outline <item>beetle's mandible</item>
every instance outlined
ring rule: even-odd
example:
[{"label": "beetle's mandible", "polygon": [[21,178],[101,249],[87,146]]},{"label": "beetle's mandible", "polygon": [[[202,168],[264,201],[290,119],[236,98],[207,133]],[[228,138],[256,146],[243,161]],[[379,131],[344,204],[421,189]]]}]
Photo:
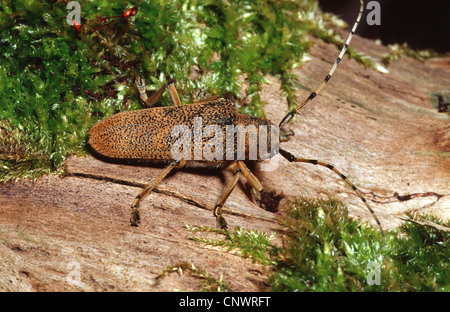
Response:
[{"label": "beetle's mandible", "polygon": [[[359,0],[361,5],[358,16],[338,57],[323,81],[316,90],[293,110],[288,113],[278,125],[274,124],[267,120],[238,113],[235,105],[228,100],[216,97],[186,105],[181,105],[174,83],[167,83],[151,97],[147,97],[145,83],[139,76],[136,80],[136,85],[140,93],[141,99],[148,108],[135,111],[123,112],[112,116],[98,123],[90,131],[89,145],[98,153],[111,158],[143,160],[166,164],[165,168],[136,198],[131,208],[131,224],[136,227],[141,219],[139,208],[141,202],[174,168],[191,167],[223,168],[234,172],[234,178],[214,207],[214,214],[219,228],[227,228],[227,223],[222,213],[222,207],[239,180],[240,176],[244,175],[251,186],[256,196],[263,190],[262,185],[238,156],[239,151],[248,159],[251,152],[251,136],[250,131],[244,133],[245,139],[241,152],[239,148],[239,141],[236,132],[232,132],[231,140],[227,131],[232,127],[243,126],[243,128],[254,127],[256,141],[256,145],[270,146],[269,152],[271,157],[278,153],[291,162],[300,162],[323,166],[335,172],[349,185],[363,202],[372,215],[380,229],[385,245],[385,236],[380,222],[372,209],[356,187],[339,171],[333,165],[317,160],[297,157],[285,150],[280,148],[278,142],[287,140],[280,132],[275,140],[270,134],[272,129],[278,129],[289,122],[307,103],[317,96],[332,76],[343,56],[360,21],[364,8],[363,0]],[[225,148],[217,151],[218,145],[211,147],[216,157],[212,159],[196,152],[204,150],[210,142],[204,138],[195,140],[195,118],[202,118],[201,130],[212,129],[216,137],[221,132],[221,138],[228,138],[232,144],[227,144]],[[152,107],[160,98],[165,89],[168,90],[173,106],[165,107]],[[178,150],[179,137],[184,137],[190,145],[183,145],[183,157],[174,157],[174,149]],[[174,127],[180,124],[186,126],[186,133],[181,132],[177,137],[173,135]],[[259,153],[255,158],[250,160],[259,161],[263,160]],[[262,128],[266,129],[264,139],[261,140]]]}]

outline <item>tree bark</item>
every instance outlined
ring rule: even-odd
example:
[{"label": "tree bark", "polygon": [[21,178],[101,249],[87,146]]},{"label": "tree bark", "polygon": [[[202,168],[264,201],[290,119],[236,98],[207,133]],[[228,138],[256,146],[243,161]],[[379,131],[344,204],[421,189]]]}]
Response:
[{"label": "tree bark", "polygon": [[[187,275],[171,275],[161,280],[158,275],[169,266],[184,262],[192,263],[218,280],[221,276],[231,289],[238,291],[258,291],[267,289],[266,268],[225,249],[203,245],[189,238],[198,234],[188,231],[186,226],[215,226],[212,209],[231,179],[231,174],[204,170],[180,170],[170,176],[142,202],[142,224],[138,227],[131,227],[129,221],[130,205],[143,186],[159,173],[162,168],[108,163],[90,156],[67,158],[66,177],[46,176],[35,182],[25,181],[0,185],[0,228],[2,233],[0,275],[0,290],[65,291],[69,290],[102,291],[147,291],[198,290],[202,282]],[[450,137],[449,113],[439,113],[431,94],[448,92],[450,60],[449,56],[427,60],[423,63],[407,57],[391,63],[388,75],[364,67],[346,56],[323,92],[307,105],[287,127],[296,133],[290,140],[280,146],[297,156],[330,162],[359,187],[379,217],[385,229],[390,229],[402,222],[398,217],[408,211],[431,214],[449,219]],[[266,191],[276,195],[313,197],[330,195],[347,202],[351,216],[373,222],[370,214],[348,186],[331,171],[307,164],[292,164],[281,158],[277,170],[263,172],[254,168]],[[279,242],[283,228],[276,219],[278,214],[260,209],[250,195],[243,178],[223,207],[230,229],[236,226],[276,234],[275,242]],[[300,84],[306,88],[297,93],[300,102],[323,80],[339,52],[335,47],[316,40],[311,52],[312,59],[296,72]],[[266,86],[262,93],[269,119],[278,124],[286,112],[286,103],[276,78],[268,77],[272,84]],[[387,48],[356,36],[351,45],[378,61]]]}]

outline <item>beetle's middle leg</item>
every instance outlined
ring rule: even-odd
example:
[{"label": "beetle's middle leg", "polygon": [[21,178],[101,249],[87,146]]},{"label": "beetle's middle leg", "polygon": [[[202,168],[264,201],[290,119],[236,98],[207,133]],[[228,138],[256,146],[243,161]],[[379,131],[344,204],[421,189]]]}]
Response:
[{"label": "beetle's middle leg", "polygon": [[260,194],[263,190],[261,183],[258,179],[245,164],[243,161],[239,161],[238,164],[239,168],[241,168],[243,174],[246,178],[248,183],[251,187],[251,191],[254,197],[257,201],[261,201],[261,194]]},{"label": "beetle's middle leg", "polygon": [[140,203],[151,191],[155,189],[157,185],[159,185],[164,178],[175,168],[180,168],[184,166],[185,162],[184,159],[180,161],[173,161],[155,178],[151,182],[136,198],[134,202],[131,207],[131,216],[130,221],[132,226],[137,226],[141,219],[140,215],[140,211],[139,209]]},{"label": "beetle's middle leg", "polygon": [[173,82],[169,82],[164,84],[159,90],[150,97],[148,97],[146,90],[146,84],[144,79],[139,76],[137,76],[135,80],[135,84],[139,92],[139,96],[145,107],[149,108],[154,106],[160,99],[165,89],[167,88],[169,95],[174,106],[181,106],[181,102]]},{"label": "beetle's middle leg", "polygon": [[218,227],[222,229],[226,229],[227,227],[227,223],[225,219],[222,214],[222,208],[225,202],[228,198],[239,180],[240,177],[242,173],[242,170],[235,164],[237,163],[232,163],[227,169],[233,170],[235,174],[234,178],[232,182],[225,191],[224,193],[220,199],[217,203],[214,208],[214,215],[216,218],[216,222]]},{"label": "beetle's middle leg", "polygon": [[233,180],[224,193],[214,208],[214,215],[216,218],[217,225],[219,228],[226,229],[228,224],[222,214],[222,208],[225,202],[228,198],[239,180],[240,176],[243,175],[245,176],[252,187],[253,191],[258,195],[263,189],[261,184],[258,179],[254,176],[242,160],[237,162],[233,162],[227,169],[234,171],[235,175]]}]

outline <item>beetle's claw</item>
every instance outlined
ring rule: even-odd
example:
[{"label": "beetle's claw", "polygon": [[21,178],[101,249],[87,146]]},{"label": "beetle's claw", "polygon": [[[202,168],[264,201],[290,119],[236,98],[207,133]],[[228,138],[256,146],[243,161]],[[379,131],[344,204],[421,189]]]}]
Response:
[{"label": "beetle's claw", "polygon": [[227,223],[225,219],[222,215],[217,215],[216,218],[217,227],[219,227],[221,229],[227,229],[228,227]]},{"label": "beetle's claw", "polygon": [[145,89],[146,85],[145,80],[140,77],[141,76],[136,76],[135,80],[135,84],[138,89],[140,90]]},{"label": "beetle's claw", "polygon": [[294,132],[291,130],[287,130],[283,128],[281,128],[280,131],[280,142],[286,142],[290,140],[290,137],[294,135]]},{"label": "beetle's claw", "polygon": [[135,226],[137,227],[140,222],[141,218],[140,216],[140,212],[138,207],[132,207],[131,217],[130,220],[131,226]]}]

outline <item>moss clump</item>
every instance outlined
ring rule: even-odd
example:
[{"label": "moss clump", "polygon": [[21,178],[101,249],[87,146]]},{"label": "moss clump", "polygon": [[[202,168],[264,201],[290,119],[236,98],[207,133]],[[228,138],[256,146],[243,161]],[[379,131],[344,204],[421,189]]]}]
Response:
[{"label": "moss clump", "polygon": [[227,247],[231,250],[239,250],[244,257],[251,256],[253,260],[270,266],[268,281],[273,291],[442,291],[450,291],[450,244],[450,222],[441,226],[449,227],[449,231],[439,230],[439,226],[434,227],[422,226],[420,220],[429,220],[428,224],[442,224],[434,218],[412,215],[407,216],[419,222],[407,222],[396,230],[386,233],[387,249],[383,249],[382,238],[378,229],[349,217],[346,206],[332,198],[328,200],[299,198],[293,201],[283,209],[284,213],[282,220],[287,229],[280,247],[271,242],[275,236],[253,231],[246,231],[239,228],[232,232],[195,227],[196,231],[218,231],[223,235],[222,239],[214,240],[195,237],[197,241],[212,245]]},{"label": "moss clump", "polygon": [[[275,272],[269,279],[274,291],[448,291],[450,287],[450,273],[449,269],[450,249],[449,245],[450,233],[408,222],[393,231],[386,233],[387,249],[383,251],[381,235],[377,229],[349,217],[346,207],[336,200],[311,200],[302,198],[293,201],[286,208],[287,215],[284,220],[289,229],[289,234],[285,246],[285,255],[286,261],[278,262]],[[408,216],[416,220],[427,219],[437,223],[440,221],[430,217]]]},{"label": "moss clump", "polygon": [[[29,0],[25,1],[4,1],[0,7],[0,119],[22,133],[32,150],[40,150],[38,159],[46,161],[29,162],[31,170],[46,172],[62,167],[66,155],[84,152],[88,129],[98,121],[116,112],[139,108],[138,96],[133,86],[134,76],[140,75],[146,78],[149,90],[156,90],[168,79],[175,79],[183,103],[191,102],[195,90],[218,94],[235,101],[242,112],[258,116],[265,116],[260,93],[267,74],[277,76],[281,82],[281,90],[286,95],[289,108],[295,105],[296,77],[291,70],[299,65],[310,45],[305,38],[306,33],[316,35],[332,27],[330,22],[324,22],[316,1],[297,0],[293,1],[249,0],[217,1],[160,0],[150,1],[84,1],[81,10],[81,33],[66,23],[65,18],[69,13],[64,2]],[[101,18],[119,15],[136,5],[138,14],[95,31],[90,31],[102,25]],[[1,181],[25,175],[2,174]],[[162,105],[170,104],[168,96],[164,94]],[[3,166],[13,169],[10,163]]]},{"label": "moss clump", "polygon": [[187,227],[187,229],[194,233],[199,233],[206,232],[219,234],[221,239],[214,239],[197,236],[190,237],[191,239],[208,245],[225,247],[228,251],[237,250],[238,254],[245,258],[251,257],[253,261],[268,265],[270,264],[274,264],[273,256],[278,254],[278,247],[272,244],[273,235],[268,235],[264,233],[256,231],[245,231],[241,228],[237,228],[232,232],[220,229],[207,227]]},{"label": "moss clump", "polygon": [[402,44],[396,44],[388,45],[389,52],[382,56],[382,61],[384,65],[388,66],[391,62],[396,61],[402,57],[408,56],[417,60],[423,62],[427,59],[435,57],[440,55],[434,51],[430,50],[415,50],[410,48],[406,42]]},{"label": "moss clump", "polygon": [[221,274],[218,280],[213,277],[206,271],[202,269],[195,266],[194,264],[186,262],[182,262],[168,267],[164,269],[157,279],[161,279],[173,272],[177,272],[180,276],[186,274],[190,276],[198,279],[202,281],[200,288],[200,291],[205,292],[225,292],[232,291],[224,281]]},{"label": "moss clump", "polygon": [[49,153],[46,149],[47,143],[43,137],[38,141],[17,128],[12,127],[7,121],[0,121],[0,181],[16,180],[22,178],[28,178],[35,179],[45,173],[49,173],[51,169],[51,162],[48,157]]},{"label": "moss clump", "polygon": [[382,263],[382,238],[378,231],[365,224],[360,224],[357,220],[353,220],[348,217],[346,206],[335,200],[311,200],[302,198],[292,202],[286,209],[287,215],[283,222],[289,227],[289,233],[286,238],[284,255],[285,261],[279,263],[276,273],[271,277],[270,282],[275,291],[343,291],[368,290],[366,279],[367,273],[366,269],[369,263]]}]

